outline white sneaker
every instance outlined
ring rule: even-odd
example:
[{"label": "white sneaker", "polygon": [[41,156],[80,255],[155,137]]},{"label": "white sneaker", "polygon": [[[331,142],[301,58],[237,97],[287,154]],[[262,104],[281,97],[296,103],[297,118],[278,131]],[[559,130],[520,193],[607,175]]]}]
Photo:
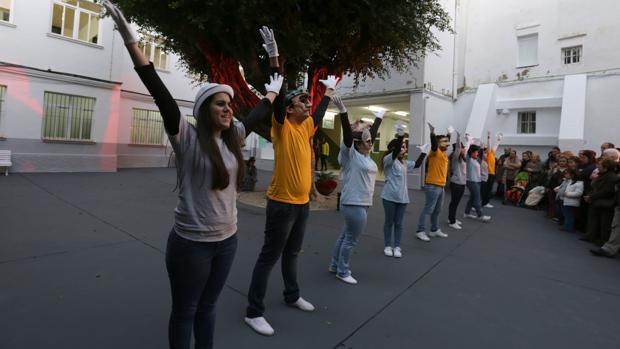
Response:
[{"label": "white sneaker", "polygon": [[491,217],[489,216],[483,216],[479,218],[480,221],[485,222],[489,222],[491,219]]},{"label": "white sneaker", "polygon": [[274,335],[275,331],[274,330],[266,320],[264,317],[251,318],[245,317],[245,323],[250,327],[256,332],[262,335],[266,336],[270,336]]},{"label": "white sneaker", "polygon": [[336,277],[344,282],[349,284],[354,285],[358,283],[357,280],[350,275],[346,277],[343,277],[336,275]]},{"label": "white sneaker", "polygon": [[386,247],[385,247],[383,252],[385,256],[391,257],[394,256],[394,252],[392,248],[393,247],[388,246]]},{"label": "white sneaker", "polygon": [[438,237],[447,238],[448,236],[449,235],[444,233],[439,229],[436,231],[431,231],[428,235],[431,237]]},{"label": "white sneaker", "polygon": [[422,231],[420,232],[418,232],[415,234],[417,238],[423,241],[427,241],[426,242],[430,241],[430,239],[426,233],[427,232]]},{"label": "white sneaker", "polygon": [[289,304],[287,303],[288,306],[294,307],[306,312],[311,312],[315,310],[315,308],[312,304],[305,300],[301,297],[299,297],[296,302]]},{"label": "white sneaker", "polygon": [[450,224],[448,225],[449,227],[454,229],[456,230],[460,230],[463,228],[457,223],[453,223],[455,224]]},{"label": "white sneaker", "polygon": [[393,250],[393,256],[396,258],[401,258],[402,256],[402,251],[400,247],[395,247]]},{"label": "white sneaker", "polygon": [[485,208],[493,208],[495,207],[491,204],[489,203],[483,206]]},{"label": "white sneaker", "polygon": [[462,223],[460,220],[456,219],[455,218],[455,223],[459,225],[463,224]]},{"label": "white sneaker", "polygon": [[464,214],[464,218],[476,219],[478,218],[476,214],[471,213],[469,214]]}]

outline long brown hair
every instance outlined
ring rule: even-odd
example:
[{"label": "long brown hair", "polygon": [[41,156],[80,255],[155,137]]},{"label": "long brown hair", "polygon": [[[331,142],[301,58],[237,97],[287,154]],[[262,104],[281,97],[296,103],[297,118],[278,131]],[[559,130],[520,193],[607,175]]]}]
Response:
[{"label": "long brown hair", "polygon": [[[202,169],[204,174],[206,167],[205,155],[210,162],[212,167],[212,176],[213,180],[211,189],[216,190],[222,190],[228,187],[230,183],[230,174],[226,168],[221,153],[214,136],[214,122],[209,107],[213,100],[214,95],[208,97],[200,107],[196,119],[196,128],[198,141],[199,145],[196,149],[200,148],[202,154],[194,154],[194,165],[195,169]],[[221,135],[223,142],[236,158],[238,165],[236,183],[237,188],[240,187],[245,171],[245,164],[241,150],[241,139],[235,126],[231,125],[228,129],[222,130]],[[204,186],[204,175],[200,186]]]}]

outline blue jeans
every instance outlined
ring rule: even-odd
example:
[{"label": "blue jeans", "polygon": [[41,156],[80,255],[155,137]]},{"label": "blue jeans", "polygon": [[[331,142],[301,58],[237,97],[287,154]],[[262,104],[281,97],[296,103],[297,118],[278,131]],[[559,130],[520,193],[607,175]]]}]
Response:
[{"label": "blue jeans", "polygon": [[466,185],[470,193],[470,196],[465,208],[465,214],[470,214],[472,207],[475,209],[478,217],[482,217],[483,215],[481,204],[481,183],[479,182],[467,181]]},{"label": "blue jeans", "polygon": [[442,207],[444,198],[444,188],[442,187],[431,185],[424,185],[425,199],[425,205],[420,215],[418,223],[417,232],[421,232],[425,231],[425,226],[426,216],[429,215],[431,216],[431,231],[436,231],[439,229],[438,224],[438,217]]},{"label": "blue jeans", "polygon": [[339,277],[346,277],[351,275],[349,263],[353,247],[357,244],[357,240],[359,236],[365,228],[367,221],[367,216],[368,206],[343,205],[341,207],[341,211],[344,217],[344,226],[341,234],[336,243],[333,255],[331,261],[330,269],[335,269]]},{"label": "blue jeans", "polygon": [[575,213],[577,209],[576,207],[562,205],[562,213],[564,217],[564,228],[566,231],[573,232],[575,231]]},{"label": "blue jeans", "polygon": [[265,309],[263,300],[265,296],[271,270],[282,255],[281,266],[284,283],[284,301],[290,304],[296,302],[300,295],[297,279],[297,258],[301,249],[307,220],[309,212],[309,204],[291,204],[268,200],[266,211],[266,217],[264,243],[254,268],[248,295],[249,304],[246,310],[246,316],[250,318],[262,317]]},{"label": "blue jeans", "polygon": [[214,335],[216,312],[216,303],[232,266],[237,247],[237,238],[236,234],[223,241],[215,242],[196,242],[180,237],[173,229],[169,235],[166,251],[166,266],[170,282],[172,298],[172,310],[169,322],[169,348],[175,348],[189,349],[193,329],[195,340],[195,348],[212,348]]},{"label": "blue jeans", "polygon": [[383,199],[383,204],[385,217],[384,228],[384,247],[392,246],[392,228],[393,226],[394,239],[394,243],[393,247],[400,247],[400,243],[402,235],[402,224],[405,211],[407,204],[405,203],[399,203]]}]

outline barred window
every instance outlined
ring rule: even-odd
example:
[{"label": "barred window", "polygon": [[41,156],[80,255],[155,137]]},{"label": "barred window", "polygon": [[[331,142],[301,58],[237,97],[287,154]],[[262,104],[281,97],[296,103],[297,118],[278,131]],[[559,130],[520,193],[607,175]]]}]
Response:
[{"label": "barred window", "polygon": [[580,45],[578,46],[562,48],[562,55],[563,61],[565,65],[570,64],[578,63],[581,61],[582,51],[582,46]]},{"label": "barred window", "polygon": [[159,111],[133,108],[133,111],[131,135],[131,144],[148,145],[163,145],[164,132],[163,120]]},{"label": "barred window", "polygon": [[102,12],[102,6],[93,2],[92,0],[55,0],[53,6],[52,17],[51,32],[65,37],[95,44],[99,43],[100,21],[100,16]]},{"label": "barred window", "polygon": [[91,134],[93,123],[93,115],[96,98],[78,96],[49,92],[45,92],[44,97],[44,111],[42,133],[42,138],[50,140],[74,140],[78,141],[91,140]]},{"label": "barred window", "polygon": [[196,118],[192,115],[186,115],[186,121],[194,126],[196,126]]},{"label": "barred window", "polygon": [[518,112],[518,133],[523,134],[532,134],[536,133],[536,112]]}]

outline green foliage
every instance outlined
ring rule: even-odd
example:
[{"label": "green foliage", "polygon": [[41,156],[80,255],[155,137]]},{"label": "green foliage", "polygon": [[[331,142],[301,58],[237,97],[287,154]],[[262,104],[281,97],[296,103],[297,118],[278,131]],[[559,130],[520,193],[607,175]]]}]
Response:
[{"label": "green foliage", "polygon": [[272,27],[275,32],[284,69],[291,85],[298,83],[305,72],[317,68],[325,68],[334,73],[352,73],[358,80],[370,77],[386,77],[390,67],[404,71],[426,54],[440,48],[432,30],[450,31],[449,17],[437,0],[361,0],[349,1],[315,0],[298,1],[288,0],[224,0],[216,1],[194,0],[157,1],[147,0],[114,0],[124,12],[128,18],[146,29],[161,33],[166,48],[180,55],[190,72],[195,73],[201,80],[208,72],[212,63],[197,46],[197,42],[206,44],[211,52],[222,52],[238,60],[245,69],[246,78],[250,84],[260,87],[265,82],[268,70],[267,58],[262,48],[258,28],[264,25]]}]

